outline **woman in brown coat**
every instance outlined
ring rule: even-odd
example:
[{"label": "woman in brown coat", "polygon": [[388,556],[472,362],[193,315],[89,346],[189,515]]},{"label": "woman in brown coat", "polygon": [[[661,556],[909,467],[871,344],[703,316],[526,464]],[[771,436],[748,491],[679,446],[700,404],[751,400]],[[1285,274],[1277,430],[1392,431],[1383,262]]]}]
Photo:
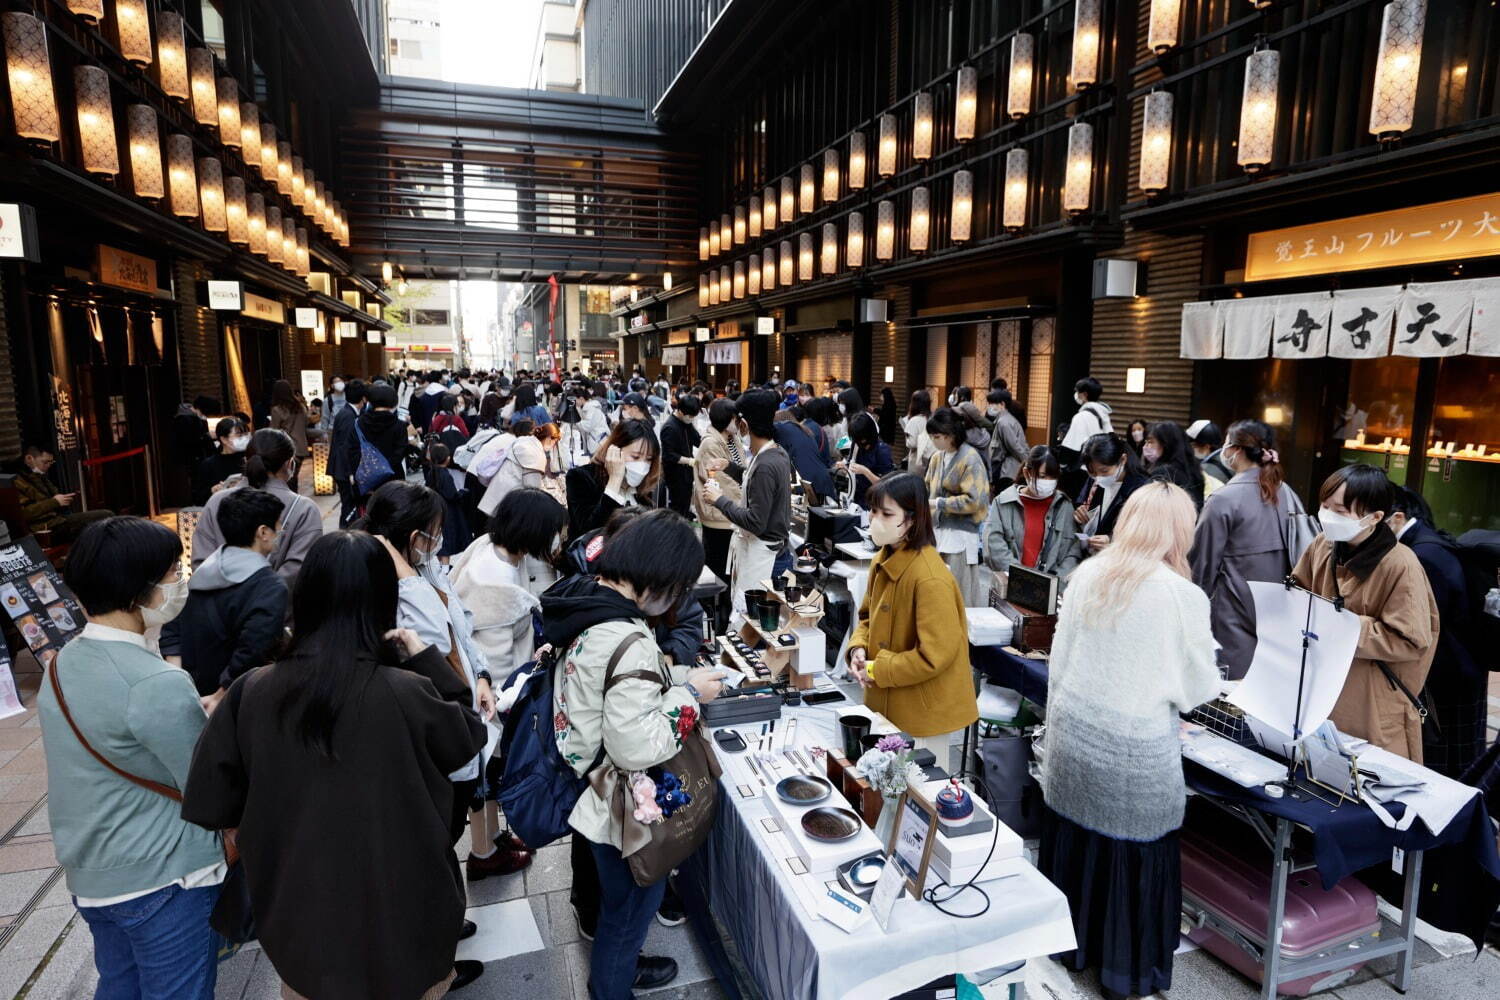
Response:
[{"label": "woman in brown coat", "polygon": [[1361,617],[1361,635],[1347,680],[1330,717],[1338,729],[1421,764],[1422,758],[1421,719],[1411,699],[1419,697],[1436,651],[1440,625],[1438,611],[1425,573],[1414,552],[1398,543],[1386,520],[1394,501],[1394,487],[1381,469],[1353,464],[1337,471],[1320,487],[1320,519],[1324,529],[1300,558],[1292,574],[1300,585],[1326,598],[1343,597],[1345,608]]},{"label": "woman in brown coat", "polygon": [[867,591],[860,607],[849,650],[849,667],[865,689],[865,704],[916,739],[919,746],[933,750],[942,766],[947,764],[950,735],[976,721],[978,710],[968,651],[965,606],[956,578],[937,550],[924,481],[905,472],[886,475],[871,487],[867,497],[871,513],[870,540],[880,550],[872,560]]},{"label": "woman in brown coat", "polygon": [[289,481],[293,492],[297,491],[300,466],[311,454],[307,436],[308,420],[307,409],[294,393],[287,380],[277,380],[273,385],[270,415],[270,424],[273,429],[281,430],[288,434],[293,441],[297,462]]}]

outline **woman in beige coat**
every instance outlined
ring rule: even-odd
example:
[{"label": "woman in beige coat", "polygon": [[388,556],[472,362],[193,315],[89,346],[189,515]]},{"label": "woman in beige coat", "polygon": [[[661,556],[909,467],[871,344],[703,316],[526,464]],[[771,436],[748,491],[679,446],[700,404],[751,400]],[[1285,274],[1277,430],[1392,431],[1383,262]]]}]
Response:
[{"label": "woman in beige coat", "polygon": [[[711,431],[704,435],[697,451],[694,464],[695,486],[692,499],[694,510],[701,523],[706,565],[722,579],[728,580],[728,553],[736,526],[716,507],[703,499],[703,485],[715,473],[736,465],[742,469],[748,464],[748,449],[742,444],[736,403],[728,399],[717,399],[708,408]],[[742,484],[732,475],[716,476],[722,494],[737,504],[743,503]]]},{"label": "woman in beige coat", "polygon": [[1303,554],[1292,573],[1298,584],[1326,598],[1343,597],[1345,608],[1361,617],[1361,635],[1347,679],[1330,718],[1341,732],[1361,738],[1415,762],[1422,763],[1421,718],[1412,702],[1422,690],[1437,647],[1440,617],[1425,572],[1412,549],[1399,545],[1386,520],[1394,500],[1394,488],[1382,470],[1366,465],[1350,465],[1335,472],[1320,488],[1320,519],[1324,529]]}]

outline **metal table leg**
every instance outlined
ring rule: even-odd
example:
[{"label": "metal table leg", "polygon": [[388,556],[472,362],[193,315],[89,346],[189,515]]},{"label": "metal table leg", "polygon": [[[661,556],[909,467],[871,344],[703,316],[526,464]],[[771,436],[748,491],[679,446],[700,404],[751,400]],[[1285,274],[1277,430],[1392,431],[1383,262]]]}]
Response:
[{"label": "metal table leg", "polygon": [[1395,989],[1404,994],[1407,990],[1414,962],[1416,927],[1418,915],[1423,852],[1417,851],[1406,854],[1405,866],[1405,885],[1403,897],[1401,932],[1405,947],[1400,957],[1394,983]]},{"label": "metal table leg", "polygon": [[1281,949],[1283,938],[1283,921],[1291,856],[1290,848],[1291,824],[1289,820],[1277,816],[1275,834],[1267,932],[1265,936],[1266,946],[1264,957],[1263,987],[1261,993],[1263,1000],[1276,1000],[1281,970]]}]

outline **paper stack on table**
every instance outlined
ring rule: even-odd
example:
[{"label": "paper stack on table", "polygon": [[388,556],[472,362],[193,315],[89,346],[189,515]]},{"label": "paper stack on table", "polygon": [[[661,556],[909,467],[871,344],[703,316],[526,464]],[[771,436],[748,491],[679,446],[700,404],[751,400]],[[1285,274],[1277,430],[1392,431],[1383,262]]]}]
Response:
[{"label": "paper stack on table", "polygon": [[1013,636],[1012,623],[998,609],[987,607],[970,607],[965,609],[968,626],[969,643],[976,645],[1006,646],[1011,643]]}]

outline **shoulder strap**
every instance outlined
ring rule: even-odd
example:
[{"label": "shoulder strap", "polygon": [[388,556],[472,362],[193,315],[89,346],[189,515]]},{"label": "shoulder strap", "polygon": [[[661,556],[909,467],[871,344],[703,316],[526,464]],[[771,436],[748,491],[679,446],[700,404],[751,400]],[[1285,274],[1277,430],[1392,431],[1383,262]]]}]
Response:
[{"label": "shoulder strap", "polygon": [[[450,620],[447,625],[450,642],[450,649],[445,658],[451,668],[463,683],[466,688],[470,686],[468,674],[464,669],[459,651],[455,633]],[[447,612],[449,605],[448,597],[441,588],[434,586],[433,588]]]},{"label": "shoulder strap", "polygon": [[55,658],[48,672],[52,689],[59,708],[80,744],[101,764],[115,774],[139,786],[177,802],[182,802],[181,792],[170,786],[134,775],[118,767],[102,755],[91,745],[77,725],[72,716],[63,694],[58,675],[59,660]]},{"label": "shoulder strap", "polygon": [[606,694],[619,682],[628,679],[654,680],[661,683],[664,693],[670,686],[660,672],[642,671],[631,671],[617,675],[616,671],[626,652],[642,637],[640,633],[632,631],[615,650],[609,662],[606,673],[604,690]]}]

